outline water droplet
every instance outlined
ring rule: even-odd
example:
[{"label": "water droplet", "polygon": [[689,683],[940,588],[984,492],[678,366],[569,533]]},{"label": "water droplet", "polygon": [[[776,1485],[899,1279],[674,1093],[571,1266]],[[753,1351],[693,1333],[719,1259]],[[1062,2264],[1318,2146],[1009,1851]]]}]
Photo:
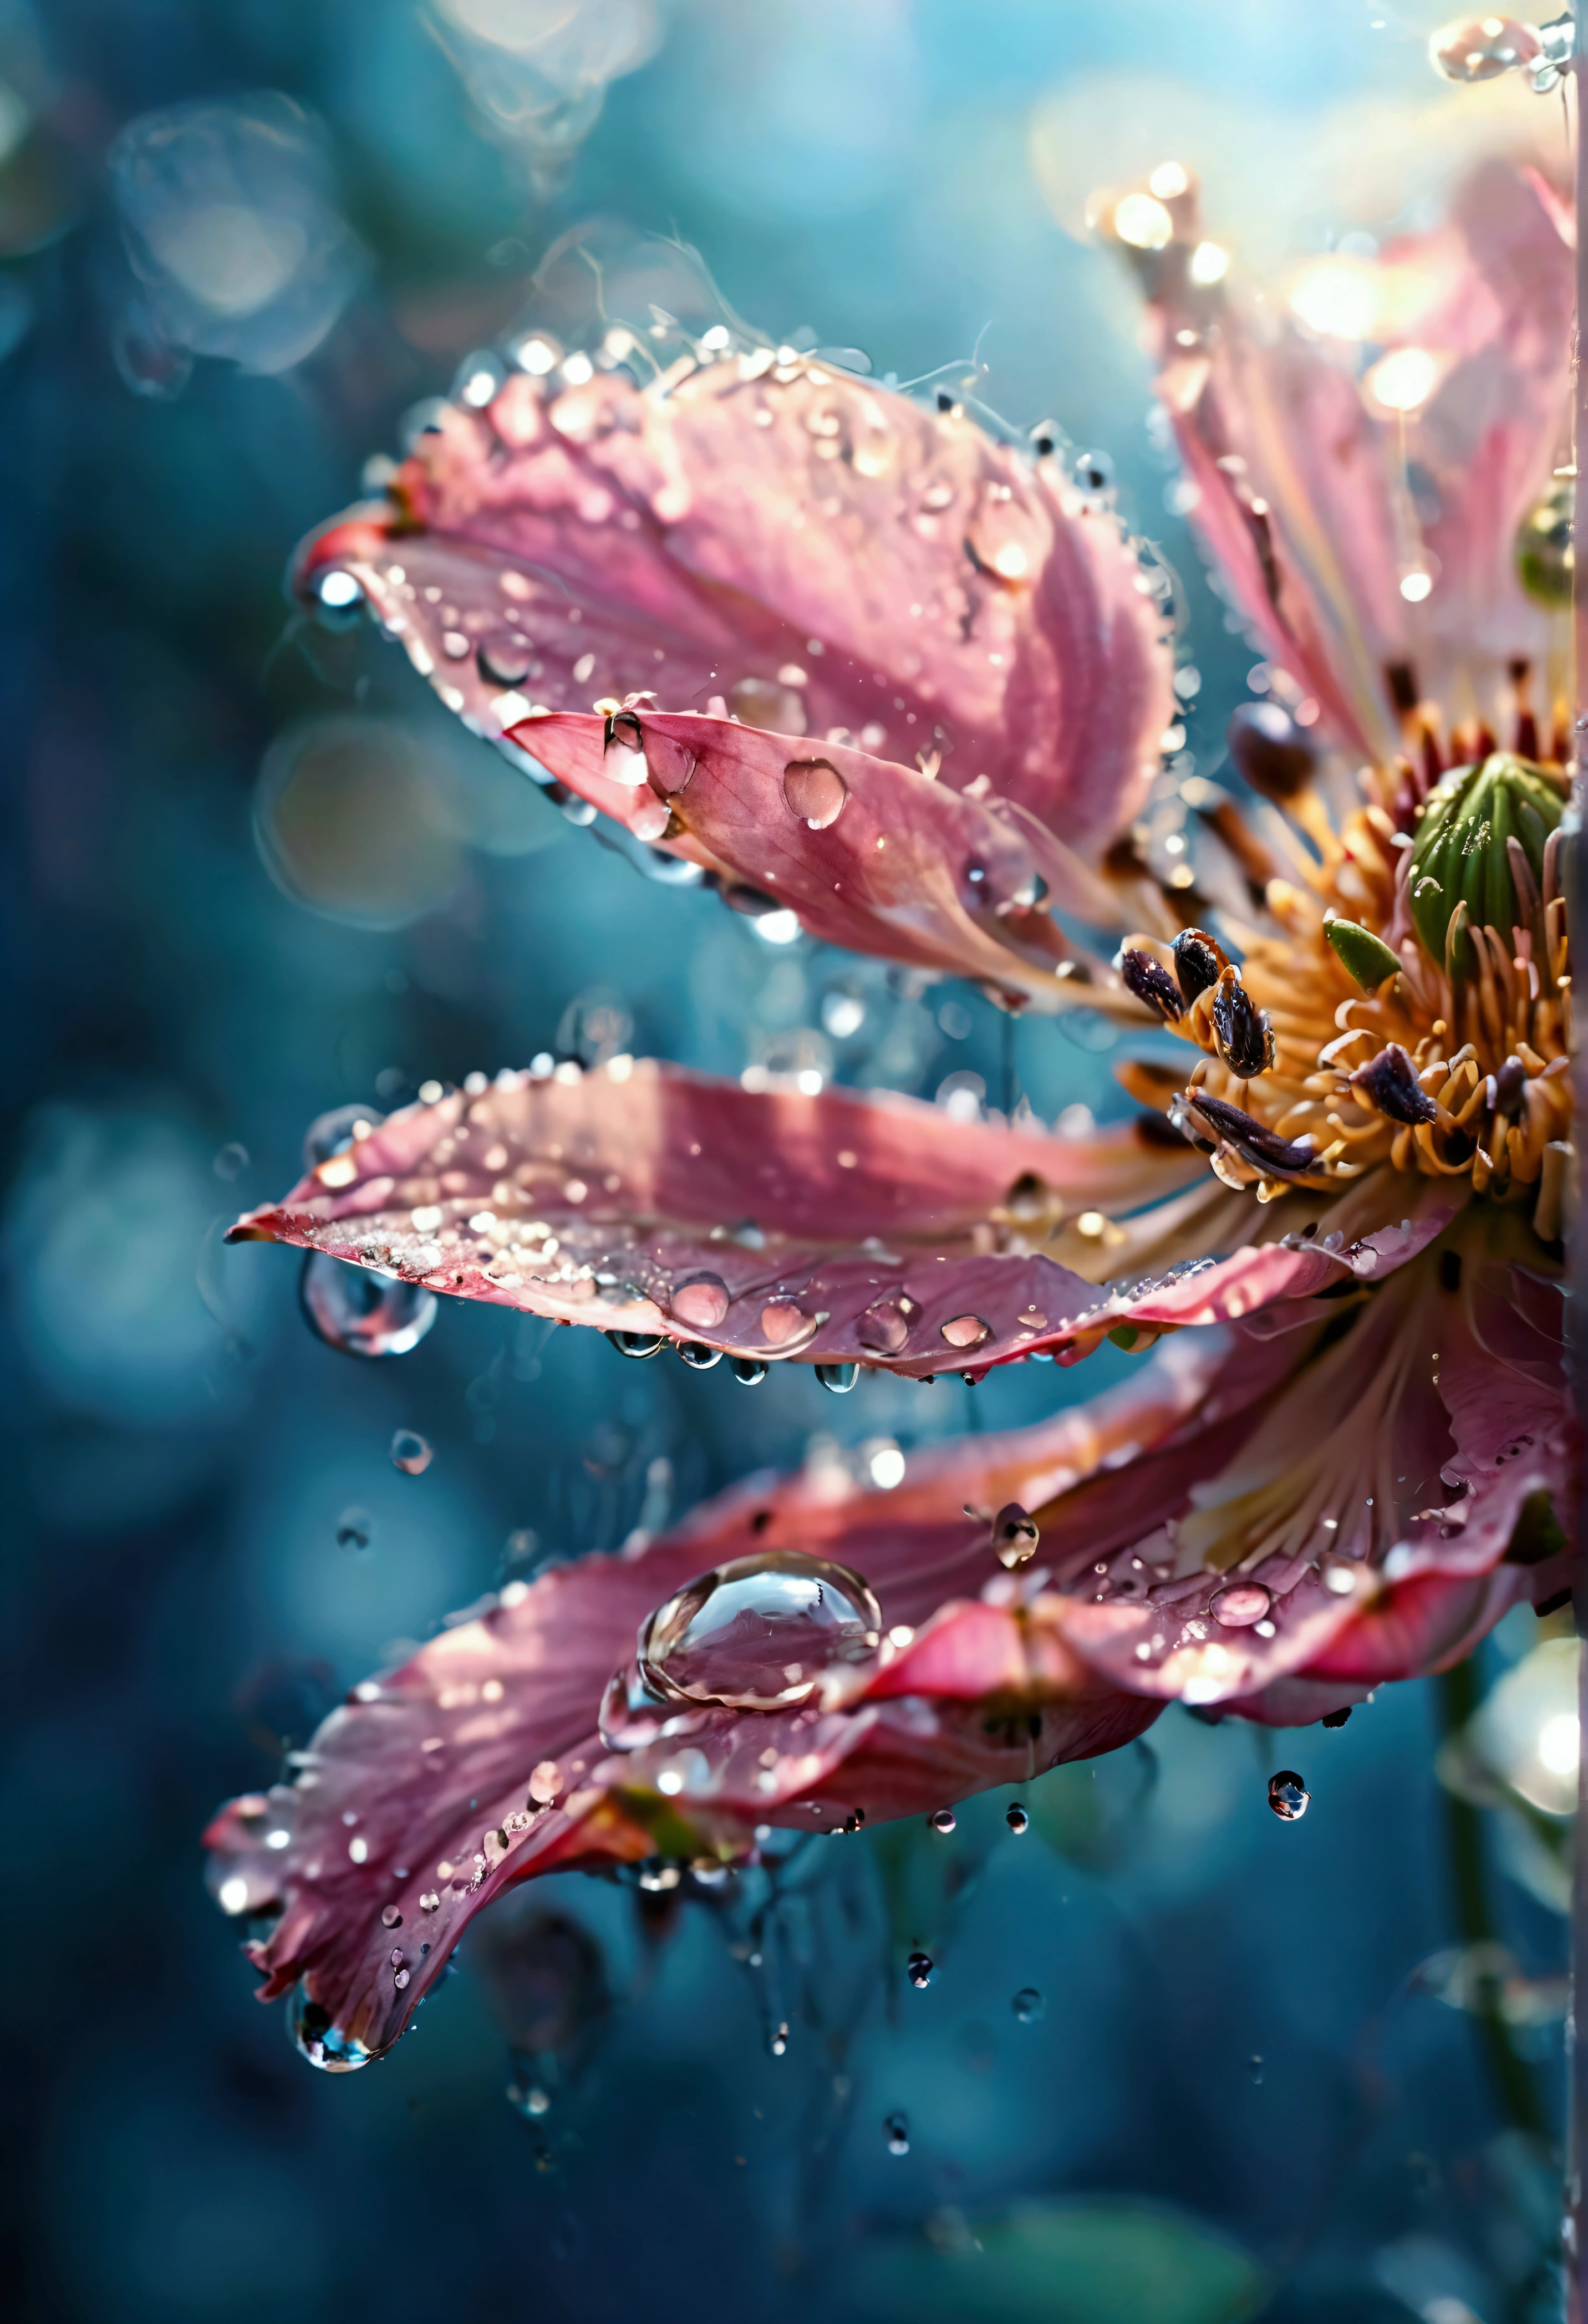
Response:
[{"label": "water droplet", "polygon": [[1034,1555],[1039,1544],[1039,1532],[1036,1522],[1020,1505],[1012,1502],[1002,1508],[993,1522],[993,1539],[995,1550],[1001,1563],[1011,1570],[1028,1563]]},{"label": "water droplet", "polygon": [[621,1355],[634,1360],[643,1360],[655,1356],[666,1343],[665,1335],[617,1330],[605,1332],[605,1335]]},{"label": "water droplet", "polygon": [[300,1300],[305,1316],[314,1333],[333,1350],[361,1357],[374,1358],[403,1355],[417,1346],[432,1326],[439,1308],[435,1295],[427,1287],[381,1276],[318,1250],[308,1252],[300,1280]]},{"label": "water droplet", "polygon": [[909,2153],[909,2140],[908,2118],[902,2111],[895,2111],[884,2118],[883,2129],[888,2152],[896,2156],[902,2156]]},{"label": "water droplet", "polygon": [[826,760],[792,761],[785,767],[782,781],[783,797],[790,814],[814,829],[826,829],[837,820],[848,798],[847,787],[840,772]]},{"label": "water droplet", "polygon": [[957,1349],[967,1350],[980,1346],[992,1337],[992,1328],[985,1321],[971,1313],[950,1318],[939,1327],[940,1337],[948,1344]]},{"label": "water droplet", "polygon": [[372,2054],[363,2043],[346,2035],[335,2026],[328,2011],[309,1997],[301,1982],[289,1997],[287,2007],[289,2030],[299,2052],[317,2068],[332,2073],[353,2072],[369,2062]]},{"label": "water droplet", "polygon": [[1024,2025],[1037,2022],[1046,2015],[1046,2001],[1041,1992],[1033,1986],[1019,1990],[1012,1997],[1011,2007],[1017,2021]]},{"label": "water droplet", "polygon": [[953,1808],[944,1807],[933,1812],[929,1820],[932,1830],[941,1834],[951,1833],[956,1827],[956,1819]]},{"label": "water droplet", "polygon": [[383,1926],[388,1929],[394,1929],[402,1924],[402,1915],[399,1908],[393,1905],[388,1905],[383,1909],[381,1916]]},{"label": "water droplet", "polygon": [[549,2112],[551,2103],[549,2095],[538,2085],[522,2086],[515,2083],[508,2088],[506,2094],[509,2104],[527,2117],[538,2118]]},{"label": "water droplet", "polygon": [[725,1320],[732,1301],[726,1285],[716,1275],[702,1274],[676,1286],[669,1303],[673,1316],[696,1331],[715,1330]]},{"label": "water droplet", "polygon": [[770,1366],[761,1359],[731,1359],[731,1368],[734,1379],[742,1385],[759,1385],[769,1377]]},{"label": "water droplet", "polygon": [[1282,1820],[1297,1820],[1305,1814],[1311,1799],[1300,1775],[1292,1770],[1282,1770],[1270,1776],[1268,1786],[1268,1800],[1272,1812]]},{"label": "water droplet", "polygon": [[1010,1804],[1006,1811],[1006,1822],[1011,1831],[1018,1835],[1024,1835],[1029,1828],[1029,1813],[1022,1803],[1016,1802]]},{"label": "water droplet", "polygon": [[1114,463],[1105,451],[1091,450],[1077,454],[1073,465],[1072,475],[1076,488],[1090,497],[1100,497],[1113,491],[1115,481]]},{"label": "water droplet", "polygon": [[391,1456],[393,1465],[406,1473],[416,1476],[424,1473],[433,1459],[433,1449],[425,1437],[415,1431],[400,1428],[393,1434],[391,1444]]},{"label": "water droplet", "polygon": [[803,735],[807,730],[806,706],[802,694],[792,685],[755,677],[742,679],[729,688],[725,698],[729,712],[743,724],[768,732],[792,736]]},{"label": "water droplet", "polygon": [[878,1605],[863,1578],[845,1567],[789,1550],[738,1559],[704,1574],[651,1614],[641,1631],[638,1650],[640,1676],[660,1701],[768,1711],[803,1703],[816,1692],[825,1674],[868,1664],[877,1652],[882,1624]]},{"label": "water droplet", "polygon": [[1272,1600],[1269,1591],[1259,1583],[1233,1583],[1217,1591],[1211,1601],[1210,1610],[1214,1619],[1223,1627],[1244,1628],[1260,1621],[1270,1612]]},{"label": "water droplet", "polygon": [[1264,2061],[1260,2054],[1254,2053],[1248,2061],[1248,2077],[1255,2087],[1262,2083]]},{"label": "water droplet", "polygon": [[519,687],[530,675],[533,656],[525,641],[509,633],[493,638],[479,647],[476,659],[481,676],[486,682],[512,688]]},{"label": "water droplet", "polygon": [[1461,18],[1436,31],[1429,38],[1428,56],[1437,74],[1450,81],[1467,84],[1484,81],[1534,62],[1540,53],[1540,42],[1535,31],[1511,18],[1491,16]]},{"label": "water droplet", "polygon": [[344,1510],[337,1521],[336,1538],[339,1547],[355,1554],[363,1554],[370,1548],[374,1530],[374,1520],[369,1512],[362,1508],[352,1507]]},{"label": "water droplet", "polygon": [[212,1167],[215,1176],[225,1181],[234,1181],[248,1167],[250,1159],[247,1149],[240,1142],[233,1141],[222,1146],[214,1157]]},{"label": "water droplet", "polygon": [[769,2034],[768,2046],[771,2053],[775,2057],[780,2057],[786,2054],[789,2044],[789,2027],[786,2021],[778,2021]]},{"label": "water droplet", "polygon": [[698,1342],[678,1342],[677,1353],[684,1363],[693,1369],[703,1370],[711,1369],[722,1360],[724,1351]]},{"label": "water droplet", "polygon": [[857,1334],[863,1346],[875,1352],[892,1355],[901,1351],[909,1340],[910,1328],[909,1316],[902,1301],[885,1297],[876,1302],[860,1316],[857,1326]]},{"label": "water droplet", "polygon": [[855,1385],[859,1376],[859,1366],[854,1361],[833,1363],[819,1363],[814,1368],[817,1380],[823,1388],[832,1393],[842,1394],[849,1392]]},{"label": "water droplet", "polygon": [[365,600],[363,588],[354,575],[343,569],[332,568],[320,576],[314,593],[316,615],[322,626],[334,632],[354,627],[364,610]]},{"label": "water droplet", "polygon": [[934,1972],[935,1965],[930,1956],[924,1951],[917,1950],[909,1954],[906,1966],[906,1974],[911,1985],[919,1989],[924,1989],[930,1982]]},{"label": "water droplet", "polygon": [[381,1126],[383,1117],[371,1107],[361,1104],[350,1104],[324,1111],[310,1123],[303,1139],[302,1152],[305,1169],[312,1169],[333,1156],[345,1151],[356,1140],[369,1136]]}]

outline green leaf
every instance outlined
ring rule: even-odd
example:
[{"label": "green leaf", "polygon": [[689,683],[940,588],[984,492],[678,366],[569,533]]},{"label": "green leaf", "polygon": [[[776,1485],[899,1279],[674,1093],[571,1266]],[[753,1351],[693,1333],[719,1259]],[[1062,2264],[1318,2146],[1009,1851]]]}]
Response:
[{"label": "green leaf", "polygon": [[1270,2288],[1258,2264],[1224,2236],[1196,2220],[1126,2198],[1025,2205],[996,2219],[969,2226],[962,2248],[942,2250],[919,2236],[878,2238],[862,2248],[846,2268],[845,2303],[864,2317],[904,2324],[1241,2324],[1264,2306]]},{"label": "green leaf", "polygon": [[1347,971],[1365,991],[1373,992],[1401,966],[1396,954],[1378,936],[1352,921],[1337,918],[1325,924],[1325,936]]}]

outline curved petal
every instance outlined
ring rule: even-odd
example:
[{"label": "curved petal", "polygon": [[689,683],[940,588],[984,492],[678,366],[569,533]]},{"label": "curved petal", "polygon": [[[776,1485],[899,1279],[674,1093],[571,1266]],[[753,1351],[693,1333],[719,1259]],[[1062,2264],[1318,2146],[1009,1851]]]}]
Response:
[{"label": "curved petal", "polygon": [[1196,495],[1192,517],[1269,652],[1317,702],[1340,741],[1384,759],[1399,748],[1398,707],[1384,673],[1393,664],[1415,670],[1425,693],[1493,718],[1509,661],[1542,656],[1553,644],[1548,617],[1526,601],[1515,577],[1514,544],[1521,518],[1543,491],[1565,442],[1574,267],[1561,232],[1561,206],[1534,173],[1490,160],[1463,183],[1444,226],[1388,243],[1373,259],[1339,255],[1310,263],[1290,288],[1290,312],[1277,325],[1197,271],[1199,235],[1193,196],[1178,203],[1172,244],[1140,260],[1160,322],[1160,395],[1170,415]]},{"label": "curved petal", "polygon": [[585,1074],[569,1064],[549,1074],[501,1074],[494,1084],[411,1107],[312,1170],[281,1203],[248,1214],[231,1235],[299,1244],[442,1292],[605,1328],[702,1343],[748,1360],[862,1362],[919,1378],[1052,1353],[1074,1361],[1111,1333],[1135,1338],[1313,1299],[1334,1283],[1389,1274],[1439,1232],[1447,1213],[1437,1210],[1356,1240],[1275,1241],[1103,1290],[1041,1247],[1056,1232],[1066,1251],[1106,1265],[1111,1226],[1098,1202],[1125,1209],[1169,1193],[1199,1171],[1196,1156],[1132,1123],[1080,1140],[950,1120],[943,1110],[907,1100],[765,1092],[624,1058]]},{"label": "curved petal", "polygon": [[988,438],[958,410],[937,410],[802,356],[763,349],[697,367],[687,360],[643,392],[621,374],[511,378],[485,411],[448,406],[399,472],[385,509],[356,511],[309,540],[298,558],[298,586],[311,600],[327,569],[346,567],[450,706],[492,734],[514,723],[499,703],[504,689],[561,711],[646,689],[669,709],[709,711],[714,700],[789,738],[822,737],[913,762],[942,757],[946,786],[983,783],[1094,853],[1128,822],[1157,765],[1160,734],[1173,713],[1172,659],[1155,592],[1113,515],[1069,488],[1052,456],[1034,461]]}]

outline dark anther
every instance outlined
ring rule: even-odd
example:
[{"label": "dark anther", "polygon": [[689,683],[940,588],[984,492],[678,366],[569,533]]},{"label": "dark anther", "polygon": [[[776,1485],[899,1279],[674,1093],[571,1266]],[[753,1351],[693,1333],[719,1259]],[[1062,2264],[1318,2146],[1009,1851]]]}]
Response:
[{"label": "dark anther", "polygon": [[642,751],[643,746],[642,730],[637,715],[631,711],[621,711],[605,715],[604,729],[604,753],[615,745],[632,751]]},{"label": "dark anther", "polygon": [[1221,945],[1203,930],[1195,927],[1183,929],[1172,943],[1178,982],[1187,1007],[1204,992],[1213,987],[1229,964]]},{"label": "dark anther", "polygon": [[954,407],[954,398],[942,389],[937,392],[937,406],[939,413],[950,412]]},{"label": "dark anther", "polygon": [[1519,1059],[1513,1056],[1508,1058],[1493,1076],[1494,1092],[1493,1109],[1497,1114],[1509,1114],[1513,1111],[1526,1087],[1528,1077],[1526,1069]]},{"label": "dark anther", "polygon": [[1573,1591],[1568,1588],[1556,1592],[1546,1599],[1537,1603],[1534,1609],[1538,1618],[1547,1617],[1558,1611],[1572,1602]]},{"label": "dark anther", "polygon": [[1163,1114],[1148,1112],[1137,1116],[1134,1120],[1134,1130],[1138,1142],[1154,1148],[1176,1148],[1182,1143],[1182,1134]]},{"label": "dark anther", "polygon": [[1233,967],[1226,967],[1217,980],[1212,1010],[1215,1041],[1222,1062],[1239,1077],[1247,1080],[1267,1070],[1274,1063],[1275,1045],[1269,1016],[1251,1001]]},{"label": "dark anther", "polygon": [[1453,1293],[1458,1291],[1461,1286],[1463,1265],[1461,1253],[1454,1250],[1445,1250],[1439,1256],[1439,1278],[1442,1289]]},{"label": "dark anther", "polygon": [[1143,949],[1126,949],[1120,955],[1121,976],[1129,992],[1159,1013],[1166,1023],[1178,1019],[1185,1005],[1179,986],[1159,962]]},{"label": "dark anther", "polygon": [[1352,1706],[1347,1705],[1322,1716],[1320,1723],[1323,1727],[1330,1729],[1341,1728],[1348,1721],[1352,1714]]},{"label": "dark anther", "polygon": [[1387,666],[1384,674],[1395,709],[1405,715],[1417,708],[1419,696],[1415,671],[1409,663],[1397,662]]},{"label": "dark anther", "polygon": [[1228,1145],[1264,1175],[1287,1176],[1303,1174],[1316,1167],[1316,1151],[1312,1140],[1287,1141],[1238,1108],[1199,1089],[1191,1089],[1172,1102],[1171,1119],[1185,1137],[1199,1146],[1207,1139]]},{"label": "dark anther", "polygon": [[755,1511],[750,1521],[750,1529],[752,1533],[758,1536],[764,1533],[771,1525],[773,1518],[773,1510],[763,1508]]},{"label": "dark anther", "polygon": [[1310,783],[1316,766],[1316,752],[1307,734],[1281,706],[1270,700],[1241,705],[1228,722],[1225,739],[1232,762],[1244,781],[1262,797],[1282,805],[1297,796]]},{"label": "dark anther", "polygon": [[1353,1086],[1362,1092],[1383,1115],[1404,1125],[1414,1126],[1434,1121],[1438,1109],[1420,1084],[1412,1059],[1402,1047],[1392,1043],[1349,1077]]}]

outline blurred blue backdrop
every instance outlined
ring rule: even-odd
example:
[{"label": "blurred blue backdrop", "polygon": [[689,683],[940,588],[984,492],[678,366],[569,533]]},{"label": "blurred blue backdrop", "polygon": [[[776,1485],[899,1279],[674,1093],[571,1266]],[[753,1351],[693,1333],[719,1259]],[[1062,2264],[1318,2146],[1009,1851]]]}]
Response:
[{"label": "blurred blue backdrop", "polygon": [[[1174,154],[1205,174],[1210,220],[1256,266],[1426,216],[1462,157],[1487,141],[1559,136],[1558,115],[1510,90],[1442,91],[1424,63],[1429,13],[1371,0],[1140,0],[1130,10],[1016,0],[0,0],[0,669],[4,669],[5,1306],[4,1813],[13,1962],[0,2006],[5,2273],[14,2314],[86,2324],[738,2316],[1209,2324],[1268,2309],[1287,2324],[1548,2316],[1563,1931],[1546,1818],[1495,1812],[1483,1834],[1491,1925],[1472,1909],[1475,1812],[1439,1789],[1434,1754],[1465,1696],[1395,1689],[1336,1731],[1277,1738],[1171,1712],[1142,1747],[1031,1787],[1032,1831],[1010,1835],[1000,1799],[972,1803],[950,1839],[909,1827],[807,1848],[766,1883],[688,1895],[562,1877],[498,1909],[399,2055],[354,2081],[315,2075],[296,2057],[203,1889],[197,1833],[221,1796],[263,1783],[346,1685],[508,1573],[622,1539],[762,1462],[841,1461],[1038,1416],[1125,1360],[998,1375],[975,1393],[869,1379],[842,1404],[790,1367],[749,1397],[725,1373],[620,1365],[598,1337],[458,1308],[401,1362],[350,1362],[306,1333],[288,1253],[218,1242],[230,1216],[291,1183],[309,1118],[554,1051],[629,1047],[734,1074],[758,1064],[972,1102],[1003,1091],[1002,1024],[974,992],[761,935],[706,895],[656,884],[443,718],[402,659],[365,633],[304,631],[280,592],[289,549],[399,443],[403,416],[512,326],[557,237],[596,218],[695,245],[734,309],[778,335],[861,348],[903,379],[976,353],[989,403],[1112,453],[1126,510],[1187,582],[1191,753],[1211,773],[1250,659],[1202,579],[1155,436],[1130,291],[1079,235],[1085,191]],[[1103,1033],[1025,1025],[1012,1063],[1039,1114],[1115,1106]],[[1299,1757],[1315,1804],[1295,1827],[1268,1813],[1266,1775]],[[1486,1650],[1490,1680],[1534,1646],[1527,1614]],[[389,1457],[400,1427],[435,1447],[417,1478]],[[1500,1992],[1518,2068],[1495,2071]]]}]

